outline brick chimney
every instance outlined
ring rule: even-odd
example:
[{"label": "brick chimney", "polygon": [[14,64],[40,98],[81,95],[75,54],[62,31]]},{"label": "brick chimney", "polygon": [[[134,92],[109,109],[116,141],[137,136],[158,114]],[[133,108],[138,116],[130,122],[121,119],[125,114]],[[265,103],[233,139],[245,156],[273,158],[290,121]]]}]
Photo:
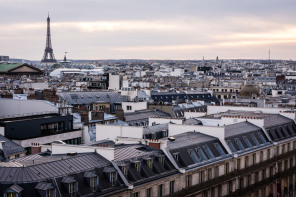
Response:
[{"label": "brick chimney", "polygon": [[120,120],[125,121],[124,112],[124,111],[121,107],[121,109],[116,110],[116,118],[117,116]]},{"label": "brick chimney", "polygon": [[81,122],[84,122],[84,125],[88,125],[89,123],[89,117],[88,112],[81,111],[83,112],[80,113],[81,117]]},{"label": "brick chimney", "polygon": [[41,147],[39,143],[33,143],[32,141],[31,146],[31,154],[34,154],[42,152],[41,151]]},{"label": "brick chimney", "polygon": [[104,111],[96,110],[94,111],[92,111],[91,114],[91,120],[104,120]]},{"label": "brick chimney", "polygon": [[110,114],[110,108],[109,107],[105,107],[104,110],[104,112]]}]

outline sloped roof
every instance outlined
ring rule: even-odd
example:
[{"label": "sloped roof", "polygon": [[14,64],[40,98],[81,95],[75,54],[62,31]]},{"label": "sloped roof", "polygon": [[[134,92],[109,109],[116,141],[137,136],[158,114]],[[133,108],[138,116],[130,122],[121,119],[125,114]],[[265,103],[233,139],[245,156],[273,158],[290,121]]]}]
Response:
[{"label": "sloped roof", "polygon": [[242,134],[247,133],[254,131],[258,131],[262,129],[261,128],[249,122],[245,121],[246,122],[242,122],[228,125],[225,126],[225,138]]},{"label": "sloped roof", "polygon": [[4,148],[4,152],[5,150],[8,155],[12,154],[15,154],[25,152],[27,151],[20,145],[3,136],[0,133],[0,141],[5,141]]},{"label": "sloped roof", "polygon": [[0,63],[0,72],[6,72],[23,64],[19,63]]}]

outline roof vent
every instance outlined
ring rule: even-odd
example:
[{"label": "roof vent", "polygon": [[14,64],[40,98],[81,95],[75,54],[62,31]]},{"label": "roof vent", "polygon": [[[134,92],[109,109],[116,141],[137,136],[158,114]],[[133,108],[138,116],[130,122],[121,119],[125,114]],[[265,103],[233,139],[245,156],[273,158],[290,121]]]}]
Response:
[{"label": "roof vent", "polygon": [[66,154],[68,155],[66,156],[73,156],[77,155],[77,152],[71,152]]},{"label": "roof vent", "polygon": [[174,140],[175,142],[175,138],[173,137],[168,137],[168,140],[173,142]]}]

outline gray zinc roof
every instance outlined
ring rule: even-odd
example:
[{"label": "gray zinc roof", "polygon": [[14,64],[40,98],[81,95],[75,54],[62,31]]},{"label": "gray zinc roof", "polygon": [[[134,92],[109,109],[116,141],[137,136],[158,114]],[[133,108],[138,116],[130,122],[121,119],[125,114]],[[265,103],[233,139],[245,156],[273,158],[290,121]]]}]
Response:
[{"label": "gray zinc roof", "polygon": [[70,105],[75,104],[89,104],[94,103],[98,101],[101,101],[113,103],[119,103],[123,102],[127,100],[127,98],[126,96],[122,96],[121,94],[117,92],[102,91],[100,92],[65,92],[57,93],[58,96],[64,100],[66,100]]},{"label": "gray zinc roof", "polygon": [[245,133],[249,133],[249,132],[261,130],[261,128],[249,122],[245,121],[246,122],[242,122],[228,125],[225,126],[225,138],[238,135]]}]

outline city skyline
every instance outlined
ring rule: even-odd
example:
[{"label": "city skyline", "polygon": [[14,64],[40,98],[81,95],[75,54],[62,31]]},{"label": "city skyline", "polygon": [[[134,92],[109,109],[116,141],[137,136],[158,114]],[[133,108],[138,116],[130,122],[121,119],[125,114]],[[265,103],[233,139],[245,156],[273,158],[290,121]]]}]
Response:
[{"label": "city skyline", "polygon": [[260,1],[211,1],[204,2],[200,1],[101,1],[71,1],[71,5],[68,1],[44,1],[28,0],[25,5],[19,1],[14,0],[7,2],[2,2],[3,10],[0,15],[0,25],[1,29],[0,36],[0,54],[8,55],[14,58],[20,58],[32,60],[41,60],[45,44],[47,12],[50,13],[51,21],[52,45],[57,59],[62,59],[65,51],[69,51],[69,59],[192,59],[201,60],[203,56],[207,59],[213,59],[217,56],[222,59],[268,59],[268,50],[271,50],[271,59],[290,59],[295,60],[296,38],[296,27],[293,15],[296,3],[289,0],[277,1],[264,0]]}]

